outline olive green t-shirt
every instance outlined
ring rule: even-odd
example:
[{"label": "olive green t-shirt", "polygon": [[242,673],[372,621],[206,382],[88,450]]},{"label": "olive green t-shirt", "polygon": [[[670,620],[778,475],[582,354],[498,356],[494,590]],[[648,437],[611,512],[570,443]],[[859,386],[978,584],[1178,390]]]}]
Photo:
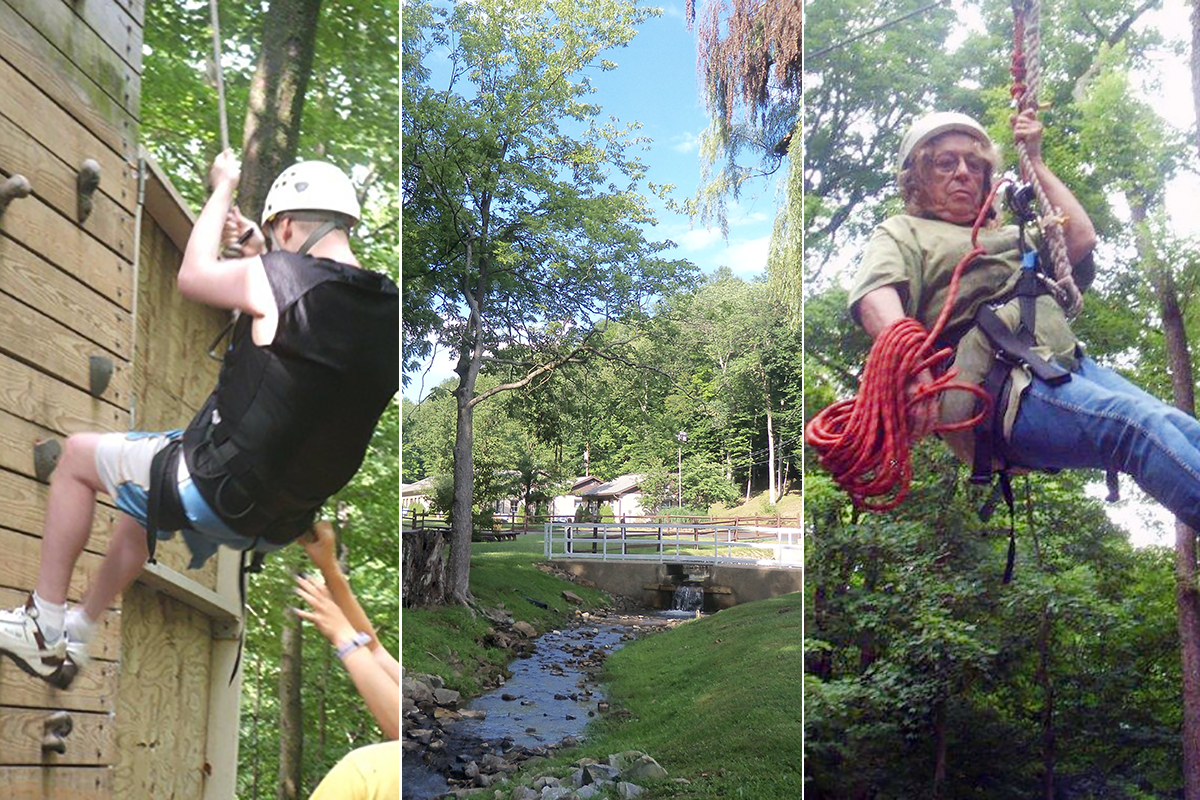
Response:
[{"label": "olive green t-shirt", "polygon": [[[865,251],[848,297],[851,313],[858,320],[857,303],[866,293],[890,285],[898,291],[905,313],[931,329],[945,304],[954,267],[971,248],[971,226],[900,214],[876,227]],[[986,249],[962,274],[959,291],[941,338],[952,340],[961,334],[953,363],[959,381],[981,383],[993,363],[994,349],[980,330],[971,323],[980,304],[994,301],[1013,291],[1021,270],[1017,226],[981,230],[977,242]],[[1071,370],[1075,367],[1078,344],[1058,303],[1047,293],[1036,299],[1034,352]],[[975,396],[962,390],[941,394],[940,418],[944,422],[956,422],[974,415]],[[1028,368],[1013,367],[1003,431],[1006,437],[1010,435],[1020,398],[1031,379]],[[973,452],[973,432],[968,430],[942,434],[957,456],[969,463]],[[1011,330],[1019,325],[1019,302],[1015,297],[996,309],[997,314]],[[1035,231],[1030,236],[1035,247],[1040,241]]]}]

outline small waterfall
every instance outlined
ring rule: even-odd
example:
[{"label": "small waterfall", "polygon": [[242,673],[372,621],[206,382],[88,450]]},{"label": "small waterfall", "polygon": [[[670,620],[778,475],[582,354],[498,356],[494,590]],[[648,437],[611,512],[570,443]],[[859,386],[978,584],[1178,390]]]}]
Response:
[{"label": "small waterfall", "polygon": [[703,603],[703,591],[700,585],[692,584],[682,584],[675,589],[673,596],[672,610],[691,612],[701,611]]}]

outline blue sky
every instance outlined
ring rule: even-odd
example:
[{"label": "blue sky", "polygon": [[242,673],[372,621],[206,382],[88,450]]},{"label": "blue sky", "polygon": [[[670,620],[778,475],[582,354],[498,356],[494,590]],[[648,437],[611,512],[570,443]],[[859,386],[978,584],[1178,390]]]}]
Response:
[{"label": "blue sky", "polygon": [[[640,154],[648,167],[648,180],[658,184],[675,184],[674,198],[680,201],[694,194],[700,179],[699,138],[708,124],[697,77],[695,34],[686,30],[682,2],[662,3],[663,15],[648,20],[628,47],[605,53],[604,57],[618,64],[618,68],[609,72],[596,71],[590,76],[597,90],[590,100],[602,106],[602,116],[613,115],[623,122],[638,121],[644,124],[640,134],[654,140],[649,151]],[[706,274],[726,265],[745,280],[765,272],[768,244],[779,200],[777,190],[778,174],[744,187],[738,202],[729,204],[729,237],[727,242],[716,228],[710,230],[666,209],[660,201],[653,199],[659,224],[647,233],[648,239],[674,241],[677,247],[664,255],[693,261]],[[403,395],[414,402],[439,383],[453,375],[444,353],[440,352],[424,377],[417,373]]]}]

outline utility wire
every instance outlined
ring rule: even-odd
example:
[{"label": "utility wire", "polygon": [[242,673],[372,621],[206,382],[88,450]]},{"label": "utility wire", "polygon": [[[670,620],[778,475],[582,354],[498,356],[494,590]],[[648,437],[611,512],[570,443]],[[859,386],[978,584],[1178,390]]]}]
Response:
[{"label": "utility wire", "polygon": [[865,37],[884,30],[941,5],[945,5],[950,0],[936,0],[922,7],[887,22],[881,24],[842,41],[830,45],[810,53],[805,54],[806,61],[823,56],[832,51],[838,49]]}]

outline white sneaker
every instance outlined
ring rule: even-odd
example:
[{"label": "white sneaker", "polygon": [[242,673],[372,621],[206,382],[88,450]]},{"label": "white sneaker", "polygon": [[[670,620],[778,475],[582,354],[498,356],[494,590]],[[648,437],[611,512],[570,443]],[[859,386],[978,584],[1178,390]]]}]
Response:
[{"label": "white sneaker", "polygon": [[24,671],[61,689],[67,689],[77,670],[64,670],[67,657],[67,644],[65,636],[61,636],[54,643],[47,645],[36,620],[38,613],[31,595],[25,606],[7,610],[0,610],[0,654],[7,655]]}]

